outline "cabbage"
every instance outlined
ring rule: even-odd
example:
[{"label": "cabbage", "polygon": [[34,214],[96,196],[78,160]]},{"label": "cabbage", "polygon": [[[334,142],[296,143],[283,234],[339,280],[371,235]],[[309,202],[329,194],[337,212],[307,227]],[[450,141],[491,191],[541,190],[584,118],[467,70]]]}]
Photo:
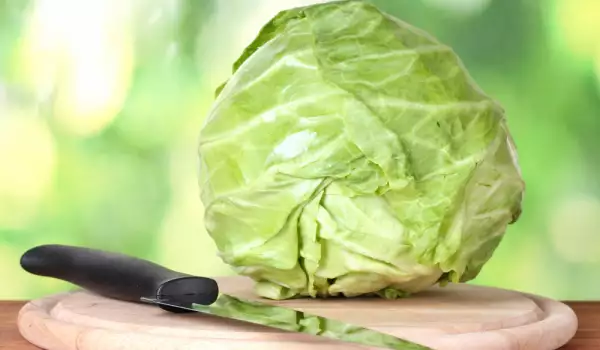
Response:
[{"label": "cabbage", "polygon": [[513,141],[508,129],[503,108],[476,85],[453,50],[421,30],[387,14],[372,5],[361,1],[340,1],[295,8],[280,12],[269,21],[234,64],[232,76],[216,90],[215,100],[202,128],[198,152],[200,163],[199,179],[206,229],[218,249],[220,257],[238,273],[253,278],[257,295],[272,299],[311,297],[378,295],[389,299],[418,292],[436,284],[465,282],[475,278],[500,243],[508,225],[519,219],[524,188]]}]

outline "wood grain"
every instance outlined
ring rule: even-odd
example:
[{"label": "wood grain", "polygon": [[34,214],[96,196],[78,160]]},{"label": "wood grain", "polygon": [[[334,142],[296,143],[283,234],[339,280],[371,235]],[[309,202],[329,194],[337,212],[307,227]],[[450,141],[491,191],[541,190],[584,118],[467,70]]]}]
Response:
[{"label": "wood grain", "polygon": [[[547,299],[499,289],[464,285],[453,285],[446,288],[435,288],[410,298],[394,301],[371,298],[344,300],[290,300],[281,302],[269,301],[299,310],[328,317],[337,318],[409,339],[442,350],[463,350],[476,349],[503,350],[532,349],[556,349],[572,337],[577,323],[571,310],[563,304]],[[126,303],[99,297],[83,291],[49,297],[29,303],[21,310],[19,324],[25,338],[44,347],[59,350],[134,349],[160,349],[165,350],[184,349],[282,349],[367,349],[361,346],[352,347],[348,344],[302,334],[285,332],[223,319],[193,315],[173,315],[148,305]],[[255,298],[251,291],[252,282],[242,277],[219,279],[222,291],[247,298]]]},{"label": "wood grain", "polygon": [[[596,350],[600,349],[600,301],[565,301],[565,303],[573,309],[577,316],[579,321],[579,327],[573,339],[559,350]],[[16,323],[18,312],[25,305],[27,301],[0,301],[0,349],[15,350],[39,350],[39,348],[26,341],[19,333]]]},{"label": "wood grain", "polygon": [[24,339],[19,333],[16,322],[18,313],[25,303],[24,301],[0,301],[0,349],[13,350],[11,349],[20,350],[34,350],[39,348],[33,346]]}]

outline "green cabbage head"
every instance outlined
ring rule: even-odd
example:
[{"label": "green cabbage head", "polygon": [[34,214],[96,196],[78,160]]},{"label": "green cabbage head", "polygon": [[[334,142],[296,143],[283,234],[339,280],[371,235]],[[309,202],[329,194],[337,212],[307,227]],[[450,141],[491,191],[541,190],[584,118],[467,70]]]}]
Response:
[{"label": "green cabbage head", "polygon": [[519,219],[524,186],[503,108],[476,85],[453,50],[421,30],[383,12],[371,4],[359,1],[340,1],[284,10],[267,23],[235,63],[232,76],[217,89],[216,98],[202,128],[199,147],[201,197],[205,210],[205,225],[223,260],[242,275],[253,278],[257,295],[272,299],[311,297],[375,295],[392,298],[414,293],[439,283],[464,282],[475,278],[499,244],[508,225]]}]

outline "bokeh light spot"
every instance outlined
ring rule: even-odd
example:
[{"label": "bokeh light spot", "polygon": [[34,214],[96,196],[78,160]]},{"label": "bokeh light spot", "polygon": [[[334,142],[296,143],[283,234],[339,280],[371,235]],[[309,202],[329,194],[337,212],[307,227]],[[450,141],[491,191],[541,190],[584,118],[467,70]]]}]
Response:
[{"label": "bokeh light spot", "polygon": [[593,57],[600,46],[600,1],[596,0],[557,0],[555,8],[555,15],[559,39],[572,53],[583,58]]},{"label": "bokeh light spot", "polygon": [[94,134],[102,130],[113,120],[120,110],[128,92],[133,64],[133,49],[130,30],[127,25],[129,16],[125,2],[113,2],[98,0],[91,0],[83,2],[72,0],[61,1],[40,1],[36,3],[27,32],[22,44],[23,70],[28,72],[25,80],[41,94],[47,95],[48,89],[55,89],[56,105],[55,113],[58,121],[69,131],[82,136]]},{"label": "bokeh light spot", "polygon": [[0,174],[0,227],[14,229],[26,227],[36,214],[39,205],[50,186],[52,181],[56,159],[54,139],[43,120],[35,115],[15,108],[11,109],[6,105],[0,105],[0,114],[4,114],[4,118],[0,118],[0,163],[2,167]]},{"label": "bokeh light spot", "polygon": [[600,236],[599,232],[600,224],[600,199],[595,197],[582,195],[576,197],[568,198],[557,205],[551,213],[550,222],[550,232],[552,241],[555,248],[561,257],[571,262],[581,263],[600,262]]},{"label": "bokeh light spot", "polygon": [[[2,269],[2,277],[6,282],[8,288],[0,288],[0,299],[21,299],[25,295],[30,295],[31,291],[29,290],[29,286],[27,282],[27,274],[23,270],[9,269]],[[0,266],[9,266],[16,265],[20,258],[20,256],[15,249],[8,245],[4,245],[0,244]]]}]

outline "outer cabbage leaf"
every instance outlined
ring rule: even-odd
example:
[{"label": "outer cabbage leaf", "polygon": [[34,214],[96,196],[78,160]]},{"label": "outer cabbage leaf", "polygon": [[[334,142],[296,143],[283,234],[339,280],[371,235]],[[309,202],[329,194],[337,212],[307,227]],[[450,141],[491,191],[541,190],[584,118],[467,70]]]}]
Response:
[{"label": "outer cabbage leaf", "polygon": [[475,278],[503,238],[508,225],[519,219],[524,189],[514,145],[507,126],[503,108],[476,85],[453,50],[428,34],[361,1],[340,1],[291,9],[277,14],[263,29],[235,63],[232,77],[217,90],[216,100],[202,128],[200,142],[200,183],[207,231],[214,240],[223,260],[239,273],[254,278],[258,295],[276,300],[302,296],[320,297],[377,294],[389,299],[422,290],[440,282],[464,282]]}]

